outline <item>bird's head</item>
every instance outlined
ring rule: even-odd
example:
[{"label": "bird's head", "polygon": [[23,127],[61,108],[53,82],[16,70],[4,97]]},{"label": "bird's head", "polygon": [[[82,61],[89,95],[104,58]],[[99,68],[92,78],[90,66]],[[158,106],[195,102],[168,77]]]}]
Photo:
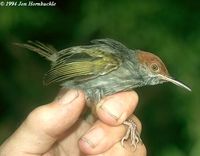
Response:
[{"label": "bird's head", "polygon": [[140,73],[142,76],[146,84],[150,85],[154,85],[159,84],[166,82],[170,82],[178,86],[186,89],[190,91],[191,91],[191,89],[179,81],[176,80],[172,78],[169,74],[167,69],[161,59],[155,55],[151,53],[138,50],[137,52],[137,56],[139,63],[139,71],[142,73]]}]

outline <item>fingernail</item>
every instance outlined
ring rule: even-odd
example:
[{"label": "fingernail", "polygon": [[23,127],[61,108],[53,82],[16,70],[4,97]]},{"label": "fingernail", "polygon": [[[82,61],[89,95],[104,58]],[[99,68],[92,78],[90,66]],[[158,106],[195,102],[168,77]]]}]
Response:
[{"label": "fingernail", "polygon": [[105,135],[103,129],[101,127],[98,127],[94,128],[90,130],[89,131],[89,132],[82,137],[81,140],[82,141],[88,145],[92,148],[95,148],[100,142],[104,137]]},{"label": "fingernail", "polygon": [[65,105],[70,103],[74,101],[79,95],[78,90],[70,90],[64,94],[57,97],[55,101],[60,101],[58,102],[62,105],[66,104]]},{"label": "fingernail", "polygon": [[108,99],[104,101],[101,102],[103,103],[99,103],[99,108],[106,112],[108,114],[113,118],[116,120],[117,120],[121,117],[123,112],[122,111],[122,103],[118,102],[120,101],[116,101],[113,99]]}]

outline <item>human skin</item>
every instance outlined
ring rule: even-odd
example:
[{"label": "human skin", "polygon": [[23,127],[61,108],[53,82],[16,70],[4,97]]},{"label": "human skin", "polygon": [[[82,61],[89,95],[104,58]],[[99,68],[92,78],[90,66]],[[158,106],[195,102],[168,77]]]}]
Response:
[{"label": "human skin", "polygon": [[130,145],[130,142],[125,143],[125,147],[121,147],[120,141],[126,132],[126,128],[122,123],[130,116],[137,126],[139,132],[141,132],[141,124],[136,116],[132,115],[138,103],[138,95],[134,92],[122,92],[103,98],[96,106],[96,112],[98,119],[94,124],[90,124],[79,116],[85,107],[85,98],[83,93],[79,90],[71,90],[61,94],[52,102],[48,104],[40,106],[32,111],[20,126],[0,147],[0,156],[11,156],[15,155],[22,156],[84,156],[108,156],[112,155],[119,156],[146,156],[146,149],[144,144],[138,144],[137,149]]}]

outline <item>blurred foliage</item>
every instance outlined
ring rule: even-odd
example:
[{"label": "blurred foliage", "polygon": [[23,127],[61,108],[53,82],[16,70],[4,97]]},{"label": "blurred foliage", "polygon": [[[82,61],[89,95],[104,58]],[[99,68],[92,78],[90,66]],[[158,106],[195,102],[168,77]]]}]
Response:
[{"label": "blurred foliage", "polygon": [[146,87],[137,89],[140,99],[136,113],[143,123],[143,128],[142,137],[150,156],[193,156],[200,155],[200,117],[199,113],[200,109],[200,72],[200,2],[196,0],[153,0],[149,1],[133,0],[69,0],[67,1],[57,1],[56,7],[0,7],[0,114],[0,143],[9,136],[19,125],[31,110],[40,105],[51,101],[56,95],[59,89],[56,85],[44,87],[42,84],[42,75],[49,69],[49,63],[38,55],[16,47],[11,44],[14,42],[25,42],[28,40],[36,40],[54,45],[58,49],[62,49],[70,46],[88,43],[91,39],[109,37],[120,41],[131,48],[136,48],[151,51],[160,56],[167,65],[171,75],[185,82],[192,88],[192,92],[190,93],[175,86],[167,83],[162,85]]}]

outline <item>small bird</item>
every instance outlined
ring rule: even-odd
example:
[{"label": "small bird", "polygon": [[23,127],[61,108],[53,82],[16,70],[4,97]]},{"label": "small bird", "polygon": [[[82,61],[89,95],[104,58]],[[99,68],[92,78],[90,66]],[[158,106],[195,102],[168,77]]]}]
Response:
[{"label": "small bird", "polygon": [[[76,46],[64,49],[59,51],[49,45],[46,45],[40,42],[33,42],[31,41],[27,44],[16,43],[16,45],[33,51],[41,55],[51,62],[51,68],[44,76],[44,84],[47,85],[54,83],[60,83],[63,88],[74,88],[83,90],[87,97],[87,105],[90,107],[94,106],[104,97],[118,92],[131,90],[135,88],[150,85],[161,84],[165,82],[170,82],[176,85],[191,91],[191,89],[182,83],[174,79],[170,76],[166,67],[159,57],[151,53],[135,49],[133,50],[128,48],[120,42],[108,38],[106,39],[96,39],[91,41],[91,45]],[[132,120],[130,119],[122,123],[128,126],[127,134],[121,139],[122,146],[124,141],[130,137],[132,145],[136,148],[138,143],[142,141],[141,140],[135,124]]]}]

